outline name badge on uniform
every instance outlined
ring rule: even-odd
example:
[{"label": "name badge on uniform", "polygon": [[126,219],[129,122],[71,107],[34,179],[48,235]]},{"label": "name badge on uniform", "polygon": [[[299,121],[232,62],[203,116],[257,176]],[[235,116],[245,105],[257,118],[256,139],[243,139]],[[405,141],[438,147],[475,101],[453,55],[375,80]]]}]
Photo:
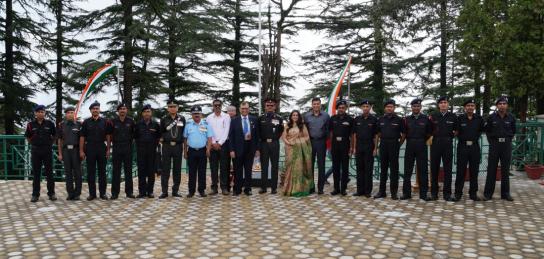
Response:
[{"label": "name badge on uniform", "polygon": [[278,125],[279,124],[279,120],[275,119],[274,118],[271,122],[273,123],[271,124]]},{"label": "name badge on uniform", "polygon": [[446,121],[447,124],[453,124],[455,122],[450,121]]},{"label": "name badge on uniform", "polygon": [[176,125],[179,127],[185,126],[184,125],[184,123],[182,121],[178,121]]},{"label": "name badge on uniform", "polygon": [[71,150],[74,149],[74,145],[67,145],[67,147],[66,145],[67,149]]},{"label": "name badge on uniform", "polygon": [[349,122],[343,122],[342,125],[346,125],[349,126],[350,125]]},{"label": "name badge on uniform", "polygon": [[207,132],[207,127],[205,126],[200,126],[199,128],[200,132]]},{"label": "name badge on uniform", "polygon": [[498,141],[501,142],[506,142],[506,138],[498,138]]},{"label": "name badge on uniform", "polygon": [[175,146],[177,143],[175,141],[171,141],[170,144],[171,146]]},{"label": "name badge on uniform", "polygon": [[468,146],[472,146],[473,145],[473,141],[466,141],[466,145]]},{"label": "name badge on uniform", "polygon": [[267,143],[272,143],[272,139],[267,139],[267,141],[266,139]]},{"label": "name badge on uniform", "polygon": [[338,142],[342,141],[342,137],[336,137],[336,139]]}]

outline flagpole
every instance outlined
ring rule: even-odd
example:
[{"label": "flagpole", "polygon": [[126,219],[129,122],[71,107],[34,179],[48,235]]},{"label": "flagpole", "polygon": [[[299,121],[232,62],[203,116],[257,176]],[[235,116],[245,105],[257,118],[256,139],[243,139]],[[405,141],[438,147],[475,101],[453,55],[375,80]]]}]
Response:
[{"label": "flagpole", "polygon": [[259,8],[259,12],[258,33],[258,45],[259,50],[258,63],[258,89],[259,107],[258,112],[259,116],[261,115],[262,111],[262,105],[261,101],[262,97],[262,89],[261,91],[262,85],[262,5],[261,0],[258,0]]},{"label": "flagpole", "polygon": [[[120,92],[119,93],[117,96],[117,100],[119,104],[120,103],[119,101],[119,97],[120,97],[122,93],[121,94],[120,81],[120,65],[117,61],[116,63],[117,69],[116,77],[117,75],[117,87]],[[121,101],[125,101],[123,99],[125,98],[122,98]]]},{"label": "flagpole", "polygon": [[347,112],[349,115],[349,111],[351,102],[350,92],[351,86],[351,74],[350,70],[351,66],[348,66],[348,74],[347,81],[348,91],[347,100],[348,98],[347,104],[348,102],[347,109],[348,107]]}]

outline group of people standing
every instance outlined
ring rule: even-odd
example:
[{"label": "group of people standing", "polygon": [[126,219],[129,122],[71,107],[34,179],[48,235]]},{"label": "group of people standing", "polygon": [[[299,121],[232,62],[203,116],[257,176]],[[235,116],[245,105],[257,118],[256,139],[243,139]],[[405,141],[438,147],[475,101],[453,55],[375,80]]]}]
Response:
[{"label": "group of people standing", "polygon": [[[303,114],[296,110],[291,112],[286,123],[276,112],[277,100],[265,99],[265,112],[260,118],[249,114],[249,103],[241,102],[238,116],[235,107],[229,106],[226,113],[222,112],[223,104],[219,99],[212,102],[213,112],[204,119],[200,105],[190,109],[192,119],[188,121],[178,113],[179,106],[173,99],[167,102],[167,114],[158,122],[153,118],[151,105],[144,105],[141,110],[141,118],[138,122],[127,116],[127,106],[122,103],[117,106],[117,116],[111,120],[100,116],[100,105],[97,101],[90,105],[91,116],[81,123],[76,120],[74,107],[65,109],[65,119],[56,126],[45,118],[45,107],[40,105],[35,108],[35,120],[28,123],[25,135],[31,146],[33,181],[32,203],[39,200],[41,169],[44,165],[49,199],[56,200],[52,170],[52,145],[56,139],[58,146],[58,157],[64,164],[68,200],[80,200],[82,185],[81,161],[86,161],[89,192],[87,200],[102,199],[115,199],[119,198],[122,170],[125,178],[125,193],[127,198],[153,198],[157,153],[160,148],[161,186],[160,200],[171,196],[180,197],[182,157],[187,160],[189,178],[187,198],[193,197],[197,191],[201,197],[206,197],[206,167],[209,159],[211,174],[211,195],[219,194],[219,187],[223,195],[252,195],[254,156],[260,157],[262,169],[259,194],[278,192],[280,141],[284,143],[286,157],[282,180],[284,196],[306,196],[313,193],[324,194],[327,141],[330,141],[334,182],[332,195],[347,195],[347,184],[349,180],[349,158],[355,156],[357,168],[357,187],[354,196],[372,196],[374,157],[379,154],[381,167],[379,191],[373,198],[386,198],[386,184],[389,176],[391,199],[398,199],[400,146],[406,141],[405,166],[402,199],[411,199],[411,177],[415,164],[420,188],[419,198],[426,201],[438,199],[438,178],[441,161],[444,173],[443,198],[448,201],[459,201],[463,195],[464,175],[468,164],[470,179],[469,197],[474,200],[482,200],[477,195],[478,185],[477,178],[480,159],[480,136],[485,131],[490,144],[487,178],[484,193],[484,200],[491,200],[495,186],[495,177],[499,160],[501,165],[501,199],[512,201],[509,191],[509,173],[512,139],[515,133],[515,119],[507,110],[507,99],[502,97],[496,101],[497,110],[485,120],[475,112],[475,101],[471,99],[464,103],[464,113],[458,116],[450,112],[447,97],[441,97],[438,101],[438,111],[428,116],[421,113],[421,99],[411,101],[412,114],[402,118],[395,114],[395,100],[387,100],[384,105],[385,114],[378,118],[370,113],[372,105],[367,99],[360,103],[362,114],[354,118],[347,114],[348,104],[341,99],[336,105],[337,114],[331,116],[321,110],[321,99],[313,98],[311,111]],[[457,153],[458,159],[454,196],[451,192],[452,174],[453,140],[458,137]],[[138,196],[134,195],[132,176],[132,149],[136,147],[138,175]],[[110,198],[107,194],[106,162],[111,152],[113,168]],[[428,165],[427,142],[431,137],[431,196],[428,196]],[[231,189],[230,171],[231,163],[234,168],[234,183]],[[314,166],[317,162],[318,171],[317,188],[314,179]],[[169,193],[170,174],[174,183]],[[98,176],[98,197],[96,191],[96,176]]]}]

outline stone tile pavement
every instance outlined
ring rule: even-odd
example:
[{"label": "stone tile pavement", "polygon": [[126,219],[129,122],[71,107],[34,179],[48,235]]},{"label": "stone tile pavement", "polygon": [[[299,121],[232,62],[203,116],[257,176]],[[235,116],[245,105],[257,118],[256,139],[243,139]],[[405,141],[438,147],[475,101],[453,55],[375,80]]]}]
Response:
[{"label": "stone tile pavement", "polygon": [[[213,196],[192,198],[144,199],[132,200],[123,198],[113,201],[66,201],[65,185],[57,183],[58,201],[52,202],[46,199],[44,182],[40,202],[30,204],[31,181],[0,181],[0,258],[169,258],[173,257],[194,258],[533,258],[544,258],[544,187],[517,172],[511,183],[515,202],[508,202],[497,199],[476,203],[467,199],[457,203],[440,201],[427,203],[414,199],[410,201],[375,200],[349,196],[343,197],[326,195],[292,198],[269,194],[259,195],[256,188],[252,197]],[[182,191],[186,193],[186,177],[184,173]],[[160,193],[157,181],[155,196]],[[83,199],[87,196],[85,185]],[[352,180],[350,191],[354,189]]]}]

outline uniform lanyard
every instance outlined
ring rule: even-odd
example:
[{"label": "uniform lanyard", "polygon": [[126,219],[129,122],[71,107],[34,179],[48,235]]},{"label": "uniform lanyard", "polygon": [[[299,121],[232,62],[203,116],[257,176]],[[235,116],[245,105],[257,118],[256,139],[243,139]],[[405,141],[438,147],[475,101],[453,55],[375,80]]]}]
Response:
[{"label": "uniform lanyard", "polygon": [[172,139],[177,139],[177,137],[179,133],[177,129],[178,117],[175,117],[177,118],[173,121],[172,125],[173,123],[173,125],[170,130],[170,134]]}]

